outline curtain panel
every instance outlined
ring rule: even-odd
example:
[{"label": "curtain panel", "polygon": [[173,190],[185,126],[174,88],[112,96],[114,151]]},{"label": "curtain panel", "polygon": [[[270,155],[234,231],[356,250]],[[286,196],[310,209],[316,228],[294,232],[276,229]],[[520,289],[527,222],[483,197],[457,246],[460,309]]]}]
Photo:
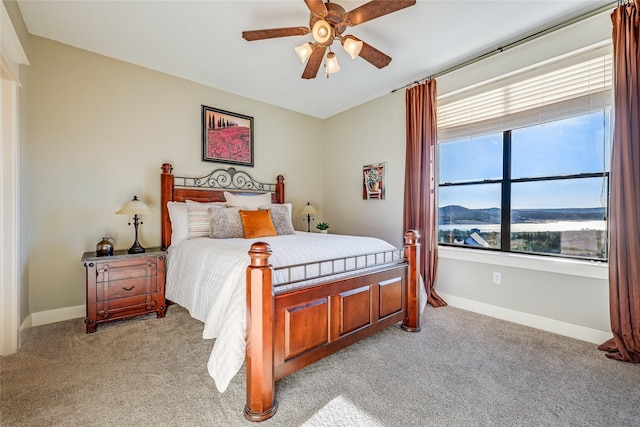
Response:
[{"label": "curtain panel", "polygon": [[437,182],[437,144],[436,131],[437,127],[436,112],[436,105],[437,93],[435,80],[430,80],[424,83],[414,86],[406,90],[405,98],[406,104],[406,149],[404,210],[403,229],[410,229],[417,230],[420,236],[420,244],[419,270],[424,280],[429,304],[435,307],[447,306],[446,302],[438,296],[434,289],[438,258],[438,232],[437,228],[438,208],[436,196]]},{"label": "curtain panel", "polygon": [[614,114],[610,177],[609,240],[609,262],[610,314],[613,337],[598,348],[608,352],[607,357],[618,360],[636,363],[640,361],[640,191],[640,96],[638,69],[640,64],[639,42],[640,0],[635,0],[620,4],[611,15],[613,24]]}]

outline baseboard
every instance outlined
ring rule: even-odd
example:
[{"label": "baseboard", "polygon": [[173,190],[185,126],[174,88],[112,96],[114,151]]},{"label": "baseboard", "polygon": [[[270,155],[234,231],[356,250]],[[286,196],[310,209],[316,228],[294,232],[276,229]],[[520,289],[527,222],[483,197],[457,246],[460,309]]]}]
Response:
[{"label": "baseboard", "polygon": [[480,302],[438,292],[438,293],[450,306],[527,326],[599,345],[612,337],[612,333],[573,324],[557,320],[492,305]]},{"label": "baseboard", "polygon": [[25,319],[20,326],[19,330],[18,341],[18,349],[20,349],[33,325],[32,324],[32,318],[30,313]]},{"label": "baseboard", "polygon": [[32,317],[30,321],[33,327],[82,317],[86,316],[86,305],[79,305],[77,306],[67,307],[63,308],[32,313],[28,316]]}]

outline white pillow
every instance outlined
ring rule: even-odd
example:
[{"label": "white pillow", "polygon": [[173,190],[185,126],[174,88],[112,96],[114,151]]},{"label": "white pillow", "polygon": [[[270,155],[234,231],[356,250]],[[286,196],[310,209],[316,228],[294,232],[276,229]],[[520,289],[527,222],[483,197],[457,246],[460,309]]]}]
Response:
[{"label": "white pillow", "polygon": [[210,231],[210,218],[208,212],[209,208],[222,208],[226,207],[226,203],[222,202],[217,202],[205,203],[188,200],[186,202],[188,217],[188,238],[191,239],[201,237],[209,237]]},{"label": "white pillow", "polygon": [[225,191],[224,194],[225,199],[227,202],[228,206],[235,207],[242,207],[246,210],[257,210],[261,206],[271,205],[271,193],[265,193],[253,195],[243,195],[230,193]]},{"label": "white pillow", "polygon": [[188,237],[188,216],[187,207],[185,202],[168,202],[167,205],[172,230],[171,245],[175,245]]}]

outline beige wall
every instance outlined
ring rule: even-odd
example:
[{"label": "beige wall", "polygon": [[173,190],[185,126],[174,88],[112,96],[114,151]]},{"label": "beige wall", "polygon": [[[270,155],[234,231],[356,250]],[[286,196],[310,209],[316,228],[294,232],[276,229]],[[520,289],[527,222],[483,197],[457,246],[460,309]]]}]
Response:
[{"label": "beige wall", "polygon": [[[29,199],[29,209],[25,219],[29,226],[29,309],[31,313],[82,305],[85,299],[84,268],[80,261],[83,252],[93,250],[102,236],[115,236],[117,249],[126,249],[133,243],[134,231],[125,217],[113,214],[135,194],[156,210],[156,214],[142,217],[144,224],[139,227],[142,246],[158,246],[160,242],[159,203],[159,177],[161,163],[172,162],[175,172],[187,175],[202,175],[224,165],[201,161],[201,104],[255,117],[255,167],[248,170],[258,179],[271,182],[279,174],[285,175],[287,201],[294,203],[294,211],[299,210],[309,194],[323,194],[322,164],[312,161],[310,155],[321,147],[322,124],[320,120],[129,64],[34,36],[31,40],[28,110],[28,165],[29,185],[25,193]],[[303,229],[302,218],[295,216],[296,228]],[[322,198],[314,202],[322,210]]]},{"label": "beige wall", "polygon": [[[327,135],[338,135],[338,138],[329,138],[325,141],[324,174],[325,184],[324,203],[326,210],[325,218],[331,226],[331,231],[340,234],[369,235],[384,239],[396,245],[401,245],[403,240],[402,219],[404,192],[405,132],[405,120],[404,91],[374,100],[325,120]],[[362,191],[363,181],[362,170],[363,166],[380,162],[387,162],[387,188],[385,200],[363,200]]]}]

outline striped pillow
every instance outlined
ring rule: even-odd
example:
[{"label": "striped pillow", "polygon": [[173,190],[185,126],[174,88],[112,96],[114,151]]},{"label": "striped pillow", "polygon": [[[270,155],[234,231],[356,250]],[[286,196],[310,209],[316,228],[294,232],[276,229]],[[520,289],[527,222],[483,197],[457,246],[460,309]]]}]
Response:
[{"label": "striped pillow", "polygon": [[220,202],[202,203],[188,200],[186,201],[188,217],[188,238],[191,239],[201,237],[209,237],[210,231],[210,218],[208,212],[209,208],[222,208],[226,207],[226,203]]}]

